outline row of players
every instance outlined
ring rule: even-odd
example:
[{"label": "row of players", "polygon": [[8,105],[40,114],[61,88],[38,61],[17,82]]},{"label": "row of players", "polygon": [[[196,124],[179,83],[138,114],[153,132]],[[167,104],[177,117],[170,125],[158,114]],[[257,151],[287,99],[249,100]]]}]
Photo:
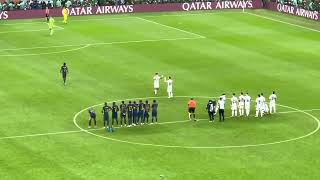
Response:
[{"label": "row of players", "polygon": [[[245,95],[241,92],[239,97],[236,97],[235,92],[231,98],[231,116],[235,118],[238,114],[238,110],[240,116],[249,116],[250,112],[251,98],[247,92]],[[265,98],[263,94],[263,93],[257,95],[257,97],[255,101],[256,105],[256,113],[255,117],[261,117],[265,114],[268,113],[273,114],[271,113],[276,113],[276,105],[277,97],[275,91],[273,91],[271,95],[269,97],[269,108]],[[222,117],[224,120],[224,113],[226,97],[224,93],[222,96],[220,96],[219,100],[216,107],[216,112],[219,112],[220,116],[220,121]],[[215,107],[213,102],[211,106],[209,101],[208,108],[207,106],[208,111],[214,111],[213,107]]]},{"label": "row of players", "polygon": [[[152,116],[151,121],[152,119],[151,123],[157,123],[158,119],[157,116],[158,108],[158,104],[156,100],[153,100],[153,104],[149,104],[148,100],[145,101],[145,103],[141,100],[140,99],[138,104],[136,101],[129,101],[127,105],[123,100],[119,106],[114,101],[111,107],[106,102],[102,108],[103,120],[104,128],[109,128],[110,125],[109,120],[109,112],[111,112],[112,116],[111,118],[112,120],[111,126],[113,127],[115,122],[117,124],[115,125],[125,126],[129,127],[139,125],[148,124],[149,122],[150,110]],[[93,108],[89,109],[89,116],[90,114],[89,124],[88,128],[91,128],[91,123],[93,120],[95,129],[96,127],[96,114]],[[118,118],[118,114],[120,111],[120,122],[119,124]]]}]

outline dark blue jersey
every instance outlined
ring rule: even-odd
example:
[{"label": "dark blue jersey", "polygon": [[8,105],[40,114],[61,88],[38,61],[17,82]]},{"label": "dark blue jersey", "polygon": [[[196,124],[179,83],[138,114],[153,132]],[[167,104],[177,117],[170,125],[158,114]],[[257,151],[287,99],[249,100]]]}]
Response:
[{"label": "dark blue jersey", "polygon": [[133,112],[136,113],[138,112],[138,104],[133,104]]},{"label": "dark blue jersey", "polygon": [[158,104],[157,103],[153,103],[151,107],[152,108],[152,112],[157,112],[158,106]]},{"label": "dark blue jersey", "polygon": [[105,106],[107,105],[103,106],[102,111],[102,113],[106,114],[110,113],[108,112],[110,111],[113,109],[109,106]]},{"label": "dark blue jersey", "polygon": [[117,105],[113,105],[112,108],[112,112],[113,114],[118,112],[119,111],[119,107]]},{"label": "dark blue jersey", "polygon": [[61,68],[60,72],[65,75],[68,73],[68,69],[66,65],[65,67],[64,64]]},{"label": "dark blue jersey", "polygon": [[128,103],[127,108],[128,113],[132,113],[133,111],[133,104],[129,104]]},{"label": "dark blue jersey", "polygon": [[138,108],[139,112],[144,111],[144,104],[143,103],[139,103]]},{"label": "dark blue jersey", "polygon": [[146,113],[150,112],[150,104],[145,103],[147,104],[144,105],[144,108],[145,112],[148,112]]},{"label": "dark blue jersey", "polygon": [[93,110],[89,110],[90,117],[92,118],[96,118],[96,115],[94,111]]}]

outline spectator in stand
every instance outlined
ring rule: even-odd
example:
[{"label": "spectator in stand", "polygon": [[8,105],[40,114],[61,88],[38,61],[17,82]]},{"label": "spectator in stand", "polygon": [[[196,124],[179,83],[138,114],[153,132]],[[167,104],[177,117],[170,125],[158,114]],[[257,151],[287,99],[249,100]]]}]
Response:
[{"label": "spectator in stand", "polygon": [[8,6],[8,8],[11,12],[14,8],[14,3],[12,2],[10,2]]},{"label": "spectator in stand", "polygon": [[71,7],[72,3],[70,0],[69,0],[66,2],[66,6],[67,8]]},{"label": "spectator in stand", "polygon": [[56,3],[56,7],[59,8],[62,6],[61,1],[62,0],[57,0]]},{"label": "spectator in stand", "polygon": [[3,7],[0,1],[0,12],[1,12]]}]

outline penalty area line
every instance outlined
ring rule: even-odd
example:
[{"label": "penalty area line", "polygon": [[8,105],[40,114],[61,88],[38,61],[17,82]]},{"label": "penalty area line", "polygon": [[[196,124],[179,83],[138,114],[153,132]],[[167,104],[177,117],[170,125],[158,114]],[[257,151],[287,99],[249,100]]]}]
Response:
[{"label": "penalty area line", "polygon": [[[20,135],[12,136],[0,137],[0,140],[11,139],[23,138],[32,137],[37,137],[46,136],[57,135],[68,134],[84,132],[89,131],[95,131],[105,129],[103,128],[100,128],[96,129],[81,130],[63,131],[58,132],[40,133],[34,134]],[[181,121],[177,121],[165,122],[154,124],[156,125],[173,124],[177,123],[181,123],[192,122],[189,120],[185,120]],[[287,111],[277,112],[280,114],[284,114],[291,113],[302,112],[300,111],[297,110],[293,111]],[[319,111],[320,109],[310,109],[306,110],[301,110],[304,112],[306,112]],[[198,121],[204,121],[209,119],[198,119]],[[114,127],[117,128],[121,128],[119,127]],[[229,116],[228,118],[230,118]],[[152,126],[151,124],[150,126]]]},{"label": "penalty area line", "polygon": [[297,27],[308,30],[316,32],[318,32],[319,34],[320,30],[315,29],[303,26],[296,24],[291,23],[280,20],[279,20],[265,16],[259,15],[254,13],[246,12],[245,13],[249,15],[258,17],[272,21],[277,22],[284,24],[285,24]]}]

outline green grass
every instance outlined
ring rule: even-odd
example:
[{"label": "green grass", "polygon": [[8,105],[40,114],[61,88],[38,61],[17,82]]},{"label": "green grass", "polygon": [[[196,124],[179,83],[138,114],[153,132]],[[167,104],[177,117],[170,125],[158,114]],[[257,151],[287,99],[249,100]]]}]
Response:
[{"label": "green grass", "polygon": [[[277,91],[280,104],[300,109],[312,109],[319,108],[320,49],[320,36],[317,32],[261,18],[236,11],[217,11],[210,13],[206,11],[191,15],[187,13],[145,13],[129,15],[103,16],[71,17],[69,24],[65,25],[57,18],[57,25],[63,28],[50,37],[48,31],[12,32],[17,31],[47,29],[42,19],[6,21],[0,24],[1,37],[0,42],[0,65],[1,69],[0,101],[2,105],[0,127],[0,179],[123,179],[156,180],[163,174],[165,180],[224,179],[291,179],[319,179],[320,174],[318,170],[320,146],[319,132],[300,140],[273,145],[241,148],[207,149],[173,148],[150,146],[144,146],[108,140],[108,138],[132,142],[167,146],[196,147],[210,147],[235,146],[270,143],[298,137],[313,131],[318,125],[310,116],[299,112],[278,114],[258,119],[252,117],[246,118],[227,119],[224,123],[209,124],[206,120],[196,122],[182,122],[117,129],[111,135],[102,130],[89,131],[100,137],[84,132],[4,139],[3,137],[79,130],[73,123],[73,115],[89,106],[121,99],[153,97],[152,77],[155,72],[174,77],[174,96],[194,96],[198,102],[197,114],[200,119],[206,119],[205,104],[209,100],[198,96],[218,96],[225,92],[229,95],[234,92],[248,91],[254,100],[257,93],[264,92],[267,96],[273,90]],[[186,120],[186,97],[177,97],[173,99],[159,98],[159,123]],[[318,22],[263,10],[249,12],[319,30],[320,26]],[[67,87],[63,86],[59,72],[59,68],[64,61],[69,65],[70,73]],[[76,119],[80,127],[86,129],[88,115],[85,110]],[[159,96],[166,96],[165,83],[162,82]],[[102,126],[102,116],[98,112],[98,127]],[[311,111],[310,113],[320,119],[320,111]],[[292,111],[292,109],[279,107],[279,111]],[[226,116],[231,115],[228,102]],[[100,112],[101,106],[95,106],[96,111]],[[137,17],[156,22],[148,22]]]}]

